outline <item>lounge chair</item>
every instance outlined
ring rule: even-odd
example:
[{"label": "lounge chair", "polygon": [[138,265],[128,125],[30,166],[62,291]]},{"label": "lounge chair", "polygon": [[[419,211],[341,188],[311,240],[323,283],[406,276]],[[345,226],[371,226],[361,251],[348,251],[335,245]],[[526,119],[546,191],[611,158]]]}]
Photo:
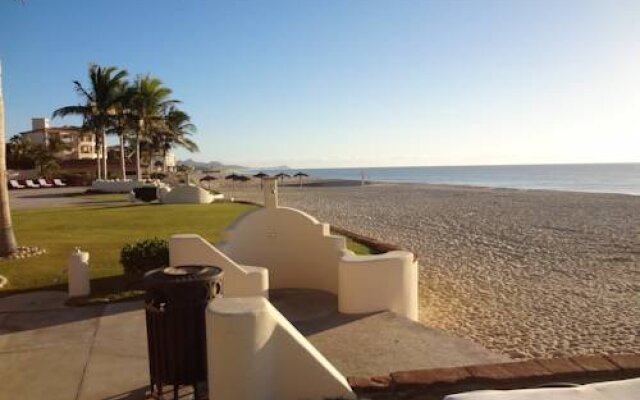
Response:
[{"label": "lounge chair", "polygon": [[60,179],[53,179],[53,182],[56,187],[63,187],[68,186]]},{"label": "lounge chair", "polygon": [[9,184],[12,189],[22,189],[26,187],[27,186],[22,185],[16,180],[9,180]]},{"label": "lounge chair", "polygon": [[53,187],[53,185],[48,183],[47,182],[44,178],[39,178],[38,181],[39,185],[44,188]]},{"label": "lounge chair", "polygon": [[26,182],[25,183],[28,188],[38,188],[41,186],[33,181],[34,180],[28,179],[24,181]]}]

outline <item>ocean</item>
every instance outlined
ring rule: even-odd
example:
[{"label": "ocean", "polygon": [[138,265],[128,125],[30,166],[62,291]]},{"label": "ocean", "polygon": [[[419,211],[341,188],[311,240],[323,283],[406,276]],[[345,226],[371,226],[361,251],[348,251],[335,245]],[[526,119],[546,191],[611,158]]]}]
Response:
[{"label": "ocean", "polygon": [[[465,185],[501,188],[554,190],[578,192],[613,193],[640,195],[640,163],[628,163],[626,164],[577,164],[531,165],[479,166],[414,167],[337,168],[333,169],[308,169],[285,171],[292,174],[298,171],[302,171],[315,178],[360,180],[363,173],[368,181]],[[281,171],[264,171],[271,174]]]}]

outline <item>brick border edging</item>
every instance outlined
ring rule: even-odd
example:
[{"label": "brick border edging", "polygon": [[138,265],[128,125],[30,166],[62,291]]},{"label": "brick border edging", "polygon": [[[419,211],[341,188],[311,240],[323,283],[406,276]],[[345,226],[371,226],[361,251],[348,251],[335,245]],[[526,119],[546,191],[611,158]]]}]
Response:
[{"label": "brick border edging", "polygon": [[[362,235],[341,227],[329,224],[331,230],[337,234],[345,236],[365,245],[370,248],[371,248],[380,253],[384,253],[392,251],[405,250],[402,248],[394,244],[386,243],[370,237]],[[414,258],[418,258],[417,257],[414,253]]]},{"label": "brick border edging", "polygon": [[569,382],[582,383],[601,380],[640,377],[640,354],[617,354],[613,355],[596,355],[546,359],[535,359],[523,361],[449,368],[441,368],[393,372],[387,375],[368,377],[347,377],[348,382],[356,393],[369,395],[373,393],[392,394],[411,392],[423,392],[428,390],[430,394],[447,394],[480,389],[509,389],[529,387],[552,382]]}]

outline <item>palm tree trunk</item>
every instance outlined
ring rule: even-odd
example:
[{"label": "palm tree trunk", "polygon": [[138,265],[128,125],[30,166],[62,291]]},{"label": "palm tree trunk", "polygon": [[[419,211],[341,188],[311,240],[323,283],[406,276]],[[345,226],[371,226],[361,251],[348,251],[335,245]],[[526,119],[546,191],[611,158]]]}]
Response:
[{"label": "palm tree trunk", "polygon": [[103,162],[103,168],[104,180],[108,179],[108,174],[107,159],[108,157],[107,150],[106,133],[104,128],[102,128],[102,134]]},{"label": "palm tree trunk", "polygon": [[122,173],[122,179],[125,180],[126,178],[126,170],[125,151],[124,136],[124,132],[120,134],[120,154]]},{"label": "palm tree trunk", "polygon": [[12,226],[8,188],[6,162],[5,135],[4,105],[2,89],[2,71],[0,66],[0,256],[6,256],[14,253],[17,249],[17,245]]},{"label": "palm tree trunk", "polygon": [[140,134],[136,132],[136,168],[137,180],[140,181],[141,179],[141,173],[140,152]]},{"label": "palm tree trunk", "polygon": [[95,147],[97,166],[97,178],[98,180],[102,179],[101,168],[101,150],[100,137],[97,132],[96,134],[95,132]]},{"label": "palm tree trunk", "polygon": [[166,161],[166,156],[167,150],[163,148],[163,153],[162,168],[162,172],[166,174],[167,170]]}]

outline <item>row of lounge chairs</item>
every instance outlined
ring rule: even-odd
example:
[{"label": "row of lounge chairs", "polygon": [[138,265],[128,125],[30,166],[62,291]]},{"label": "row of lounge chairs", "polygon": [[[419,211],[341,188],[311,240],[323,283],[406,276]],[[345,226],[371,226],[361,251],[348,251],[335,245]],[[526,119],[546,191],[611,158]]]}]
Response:
[{"label": "row of lounge chairs", "polygon": [[28,179],[24,181],[24,185],[17,180],[9,180],[9,187],[12,189],[37,188],[42,188],[63,187],[67,186],[62,180],[58,179],[53,179],[50,184],[44,178],[36,179]]}]

